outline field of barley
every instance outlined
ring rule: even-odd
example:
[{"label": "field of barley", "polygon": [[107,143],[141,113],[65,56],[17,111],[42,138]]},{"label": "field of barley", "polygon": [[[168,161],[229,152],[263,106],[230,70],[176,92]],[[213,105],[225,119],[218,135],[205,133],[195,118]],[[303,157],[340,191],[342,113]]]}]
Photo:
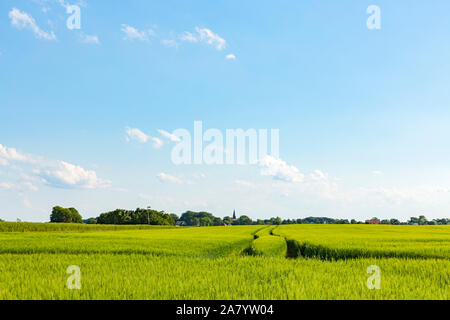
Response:
[{"label": "field of barley", "polygon": [[[450,299],[450,226],[383,226],[361,225],[302,225],[181,228],[136,226],[97,226],[48,224],[0,223],[0,299],[233,299]],[[79,266],[81,289],[68,289],[68,266]],[[371,274],[367,273],[368,266],[377,266],[380,271],[380,289],[369,289],[367,282]]]}]

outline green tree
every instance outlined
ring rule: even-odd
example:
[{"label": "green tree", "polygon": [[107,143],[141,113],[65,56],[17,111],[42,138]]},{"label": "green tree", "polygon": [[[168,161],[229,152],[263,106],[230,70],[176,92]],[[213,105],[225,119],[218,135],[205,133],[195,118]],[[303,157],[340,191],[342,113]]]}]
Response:
[{"label": "green tree", "polygon": [[175,225],[175,222],[179,220],[179,219],[178,215],[172,213],[171,215],[170,213],[170,215],[173,220]]},{"label": "green tree", "polygon": [[231,224],[232,224],[233,221],[231,217],[227,216],[223,218],[223,222],[228,225]]},{"label": "green tree", "polygon": [[209,217],[201,217],[200,220],[200,226],[211,226],[213,224],[213,220]]},{"label": "green tree", "polygon": [[409,221],[408,220],[408,224],[412,225],[413,224],[419,224],[419,219],[416,217],[411,217]]},{"label": "green tree", "polygon": [[279,217],[275,217],[277,218],[271,218],[270,220],[272,225],[281,225],[282,223],[282,219]]},{"label": "green tree", "polygon": [[171,216],[163,211],[158,211],[150,209],[142,209],[138,208],[134,211],[130,210],[118,209],[110,212],[102,213],[97,219],[97,224],[134,225],[141,224],[162,225],[174,225],[175,222]]},{"label": "green tree", "polygon": [[53,206],[52,212],[50,216],[50,222],[57,223],[83,223],[82,218],[81,216],[75,208],[64,208],[59,206],[55,206],[54,208]]},{"label": "green tree", "polygon": [[253,221],[248,216],[244,215],[242,216],[240,216],[234,223],[234,224],[239,225],[249,225],[253,224]]},{"label": "green tree", "polygon": [[422,215],[420,217],[419,215],[418,224],[421,225],[427,225],[428,223],[428,221],[426,217]]},{"label": "green tree", "polygon": [[206,226],[215,224],[215,221],[219,221],[216,219],[221,219],[212,215],[211,213],[207,212],[203,212],[185,211],[187,212],[183,213],[179,219],[179,221],[185,221],[187,226]]},{"label": "green tree", "polygon": [[93,217],[83,220],[83,223],[88,224],[97,224],[97,220],[94,218]]}]

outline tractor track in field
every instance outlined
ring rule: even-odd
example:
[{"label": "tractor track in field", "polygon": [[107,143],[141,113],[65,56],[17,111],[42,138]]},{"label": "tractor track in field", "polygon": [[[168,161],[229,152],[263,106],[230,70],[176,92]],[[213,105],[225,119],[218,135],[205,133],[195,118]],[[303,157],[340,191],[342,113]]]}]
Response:
[{"label": "tractor track in field", "polygon": [[[307,241],[300,241],[288,238],[273,232],[279,226],[268,226],[257,230],[253,235],[253,240],[251,244],[242,251],[242,255],[253,256],[265,256],[264,252],[260,251],[255,246],[255,242],[262,237],[276,237],[283,238],[286,243],[286,250],[284,257],[288,259],[313,259],[325,261],[349,260],[356,259],[373,258],[377,259],[386,258],[411,259],[420,259],[425,260],[429,259],[446,260],[449,259],[438,255],[425,255],[412,252],[398,252],[392,251],[370,250],[365,251],[352,248],[350,249],[342,248],[332,248],[325,246],[311,243]],[[267,235],[264,233],[268,231]]]}]

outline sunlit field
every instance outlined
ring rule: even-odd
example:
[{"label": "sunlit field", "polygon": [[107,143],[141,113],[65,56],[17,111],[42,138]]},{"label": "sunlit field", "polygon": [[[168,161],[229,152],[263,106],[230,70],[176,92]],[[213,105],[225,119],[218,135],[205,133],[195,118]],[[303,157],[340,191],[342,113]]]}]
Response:
[{"label": "sunlit field", "polygon": [[[0,232],[0,299],[252,299],[449,299],[450,273],[450,228],[446,226],[378,226],[302,225],[183,228],[136,228],[132,230],[110,230],[106,227],[83,230],[73,229],[69,226],[59,229],[48,224],[30,229],[35,231]],[[81,289],[67,289],[69,275],[65,270],[72,265],[79,266],[81,273]],[[367,288],[367,280],[371,275],[366,272],[370,265],[378,266],[381,272],[381,286],[379,290]],[[0,223],[0,230],[7,229]]]},{"label": "sunlit field", "polygon": [[333,259],[367,257],[431,258],[450,259],[450,226],[403,226],[381,225],[282,225],[273,232],[303,245],[305,249],[304,255]]}]

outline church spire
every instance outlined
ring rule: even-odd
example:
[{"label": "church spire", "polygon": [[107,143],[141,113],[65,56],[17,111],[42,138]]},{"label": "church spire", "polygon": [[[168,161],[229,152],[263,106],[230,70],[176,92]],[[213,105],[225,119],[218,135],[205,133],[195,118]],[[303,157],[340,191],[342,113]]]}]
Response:
[{"label": "church spire", "polygon": [[233,220],[236,220],[236,214],[234,209],[233,211],[233,218],[232,216]]}]

